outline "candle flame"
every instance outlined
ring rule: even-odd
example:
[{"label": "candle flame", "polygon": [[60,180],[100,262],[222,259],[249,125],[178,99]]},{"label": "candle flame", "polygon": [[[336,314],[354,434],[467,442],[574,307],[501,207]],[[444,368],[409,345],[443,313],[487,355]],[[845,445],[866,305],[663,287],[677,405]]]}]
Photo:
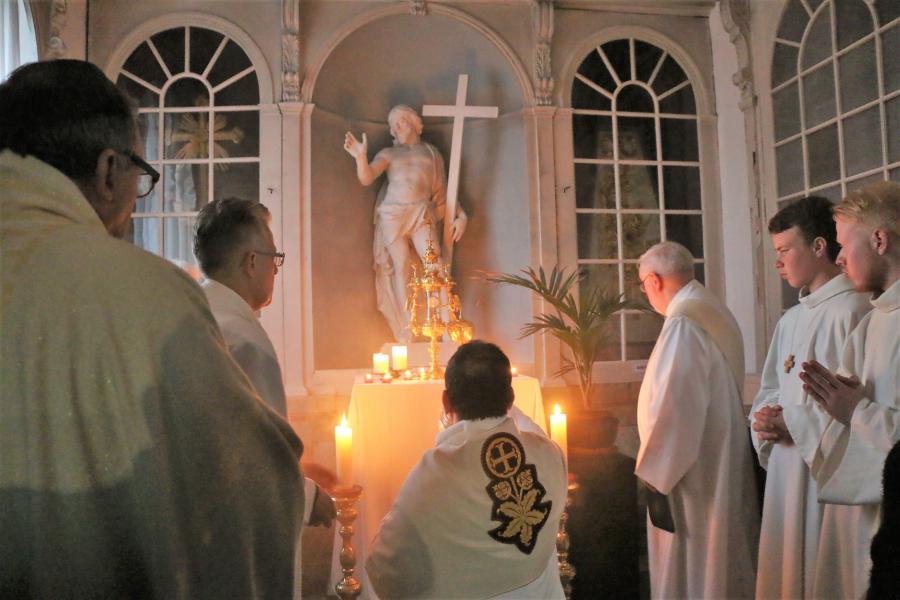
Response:
[{"label": "candle flame", "polygon": [[554,414],[556,415],[560,415],[562,414],[561,411],[559,404],[555,404],[554,407]]},{"label": "candle flame", "polygon": [[342,426],[340,427],[346,428],[348,425],[346,415],[346,413],[345,412],[342,416],[340,425]]}]

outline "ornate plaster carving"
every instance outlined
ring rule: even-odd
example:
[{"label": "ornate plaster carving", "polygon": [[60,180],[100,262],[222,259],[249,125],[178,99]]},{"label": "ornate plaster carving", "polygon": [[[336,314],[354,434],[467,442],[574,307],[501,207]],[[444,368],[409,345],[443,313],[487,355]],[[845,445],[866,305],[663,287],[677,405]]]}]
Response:
[{"label": "ornate plaster carving", "polygon": [[425,0],[409,0],[409,11],[411,15],[424,16],[428,14],[428,8]]},{"label": "ornate plaster carving", "polygon": [[282,102],[298,102],[300,98],[299,53],[300,42],[299,31],[299,8],[300,0],[282,0]]},{"label": "ornate plaster carving", "polygon": [[50,8],[49,27],[49,34],[46,49],[46,58],[49,60],[61,58],[66,56],[67,47],[62,37],[62,33],[67,21],[67,0],[53,0]]},{"label": "ornate plaster carving", "polygon": [[533,30],[535,35],[534,58],[534,78],[536,105],[551,105],[554,86],[554,81],[552,69],[551,44],[554,27],[554,0],[533,0],[532,11]]},{"label": "ornate plaster carving", "polygon": [[741,90],[741,109],[745,111],[755,105],[755,90],[752,67],[752,57],[750,45],[750,7],[749,0],[723,0],[720,4],[720,15],[723,26],[736,50],[738,61],[738,71],[732,76],[732,81]]}]

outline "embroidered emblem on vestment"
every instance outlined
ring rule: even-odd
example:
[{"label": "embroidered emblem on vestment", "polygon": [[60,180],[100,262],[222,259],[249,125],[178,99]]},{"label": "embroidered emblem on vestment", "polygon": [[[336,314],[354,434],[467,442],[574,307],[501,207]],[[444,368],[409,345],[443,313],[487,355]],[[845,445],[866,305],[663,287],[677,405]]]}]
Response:
[{"label": "embroidered emblem on vestment", "polygon": [[490,481],[485,489],[492,500],[491,519],[502,524],[487,533],[498,542],[515,545],[522,553],[531,554],[536,544],[538,534],[548,519],[552,505],[551,501],[542,502],[547,492],[538,479],[537,470],[533,464],[527,464],[524,449],[520,441],[509,433],[502,432],[493,435],[486,440],[482,448],[482,466]]}]

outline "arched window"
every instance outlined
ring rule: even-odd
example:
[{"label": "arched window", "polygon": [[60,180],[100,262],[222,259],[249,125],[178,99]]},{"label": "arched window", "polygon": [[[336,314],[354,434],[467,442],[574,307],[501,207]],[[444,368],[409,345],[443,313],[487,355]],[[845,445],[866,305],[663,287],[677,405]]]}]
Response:
[{"label": "arched window", "polygon": [[[639,299],[638,258],[650,245],[666,239],[682,243],[696,256],[696,278],[705,281],[705,267],[697,111],[693,87],[679,63],[663,49],[635,38],[608,41],[590,52],[579,65],[571,92],[577,232],[577,261],[587,284],[622,293],[633,299]],[[614,342],[603,352],[602,361],[642,360],[648,358],[663,322],[655,315],[628,311],[620,316]]]},{"label": "arched window", "polygon": [[[814,193],[836,201],[853,189],[883,179],[900,179],[900,54],[900,2],[878,1],[875,7],[862,0],[789,0],[782,14],[774,46],[771,79],[775,151],[777,208],[795,199]],[[785,309],[796,303],[796,291],[783,283],[782,305]]]},{"label": "arched window", "polygon": [[212,200],[232,196],[259,201],[260,161],[260,91],[257,75],[246,53],[235,41],[219,32],[196,26],[185,26],[162,31],[141,42],[125,61],[117,77],[117,84],[138,101],[140,122],[145,138],[146,159],[163,175],[151,196],[138,201],[133,218],[133,242],[182,266],[194,274],[198,274],[193,253],[193,223],[200,208]]}]

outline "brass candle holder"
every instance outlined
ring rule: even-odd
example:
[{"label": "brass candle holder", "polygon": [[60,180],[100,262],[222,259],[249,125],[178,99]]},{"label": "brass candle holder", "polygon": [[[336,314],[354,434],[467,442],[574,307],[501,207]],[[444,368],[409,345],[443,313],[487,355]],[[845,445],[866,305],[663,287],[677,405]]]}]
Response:
[{"label": "brass candle holder", "polygon": [[567,487],[567,493],[565,505],[561,518],[556,540],[560,578],[564,593],[567,600],[571,598],[572,588],[572,581],[575,577],[576,573],[575,567],[568,562],[568,558],[570,542],[566,527],[569,515],[568,511],[572,503],[572,497],[580,485],[575,481],[574,475],[570,475],[571,479]]},{"label": "brass candle holder", "polygon": [[362,492],[362,486],[354,485],[350,487],[332,490],[332,497],[336,505],[337,519],[340,524],[339,533],[342,540],[340,555],[340,561],[343,578],[335,585],[335,590],[340,600],[353,600],[360,595],[362,587],[359,581],[354,575],[356,564],[356,554],[352,544],[352,538],[354,531],[353,523],[358,515],[356,504]]},{"label": "brass candle holder", "polygon": [[[474,326],[462,318],[460,299],[454,292],[455,283],[448,273],[448,268],[437,257],[432,237],[429,236],[421,270],[414,264],[408,288],[406,309],[410,316],[409,329],[414,336],[429,337],[429,364],[426,379],[439,379],[443,377],[443,370],[439,365],[439,341],[446,332],[454,342],[464,343],[471,340],[474,334]],[[426,223],[430,232],[430,223]]]}]

